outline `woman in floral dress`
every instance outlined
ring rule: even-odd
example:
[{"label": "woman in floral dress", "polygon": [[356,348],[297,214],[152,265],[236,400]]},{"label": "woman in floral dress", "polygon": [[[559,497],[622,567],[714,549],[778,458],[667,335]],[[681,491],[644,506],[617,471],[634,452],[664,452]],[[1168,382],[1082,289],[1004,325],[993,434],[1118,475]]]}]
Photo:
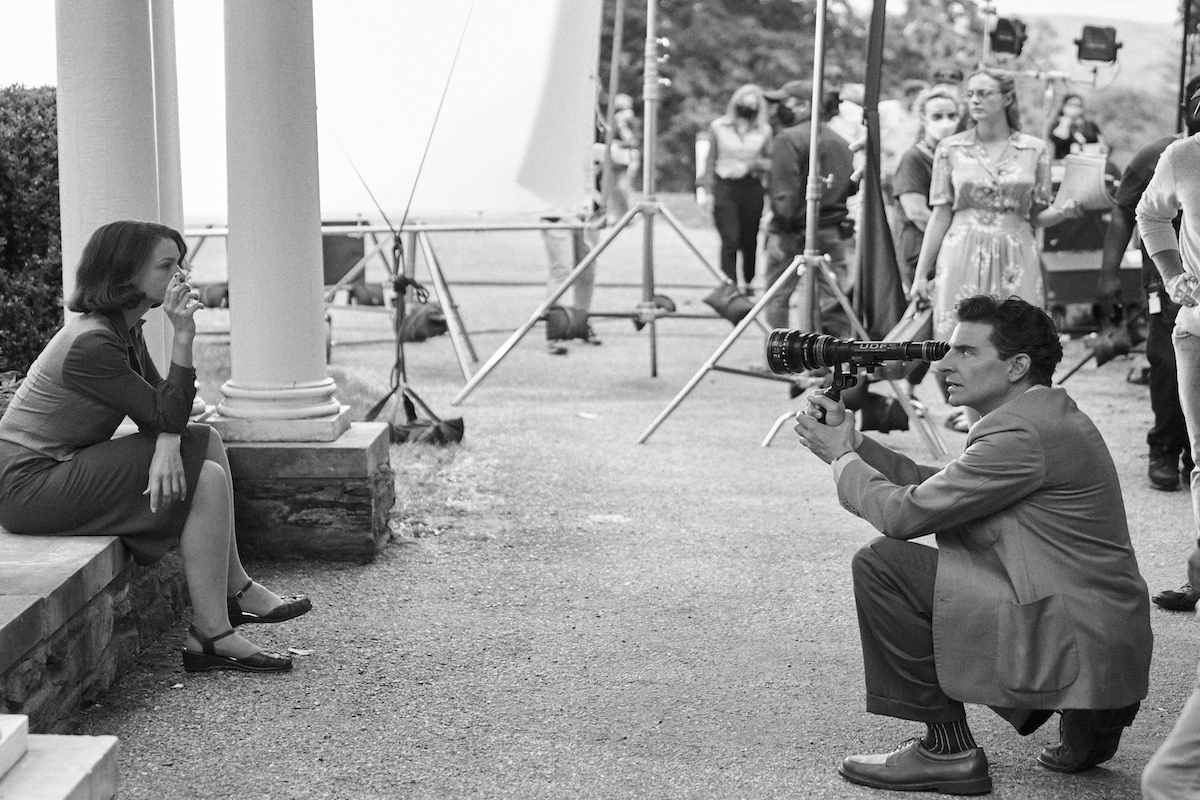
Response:
[{"label": "woman in floral dress", "polygon": [[[955,325],[955,305],[960,299],[980,293],[1019,297],[1039,307],[1044,306],[1044,285],[1034,230],[1080,216],[1082,211],[1073,200],[1051,208],[1049,156],[1045,141],[1019,132],[1020,115],[1012,77],[984,69],[968,78],[966,94],[970,128],[941,140],[935,152],[929,203],[933,210],[926,229],[910,297],[933,301],[935,339],[948,340]],[[974,420],[962,417],[947,424],[962,430]]]}]

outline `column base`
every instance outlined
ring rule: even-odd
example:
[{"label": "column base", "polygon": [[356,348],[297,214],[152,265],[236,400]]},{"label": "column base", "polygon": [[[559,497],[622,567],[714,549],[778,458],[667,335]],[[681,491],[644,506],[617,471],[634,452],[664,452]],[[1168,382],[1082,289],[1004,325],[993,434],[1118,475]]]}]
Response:
[{"label": "column base", "polygon": [[334,442],[351,428],[350,406],[342,405],[338,413],[328,416],[304,419],[281,419],[241,418],[229,417],[216,413],[204,421],[219,432],[226,443],[241,442],[302,442],[307,443]]},{"label": "column base", "polygon": [[389,431],[387,423],[353,423],[345,434],[330,442],[225,442],[234,483],[237,542],[242,554],[250,557],[370,562],[390,539],[389,516],[395,500],[394,474],[389,461]]}]

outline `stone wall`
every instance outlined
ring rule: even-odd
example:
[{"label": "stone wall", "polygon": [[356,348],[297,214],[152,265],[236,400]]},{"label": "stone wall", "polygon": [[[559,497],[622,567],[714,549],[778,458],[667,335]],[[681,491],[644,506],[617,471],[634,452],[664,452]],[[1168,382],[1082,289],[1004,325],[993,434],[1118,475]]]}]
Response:
[{"label": "stone wall", "polygon": [[133,664],[137,653],[158,638],[181,618],[186,602],[180,556],[176,548],[152,567],[138,567],[126,556],[123,569],[47,639],[43,639],[0,675],[0,713],[28,715],[32,733],[69,733],[71,719],[77,712],[96,701]]},{"label": "stone wall", "polygon": [[235,509],[239,550],[244,556],[262,558],[306,558],[370,562],[391,537],[389,518],[395,499],[395,475],[387,461],[379,464],[370,477],[334,480],[307,478],[240,478],[235,481]]}]

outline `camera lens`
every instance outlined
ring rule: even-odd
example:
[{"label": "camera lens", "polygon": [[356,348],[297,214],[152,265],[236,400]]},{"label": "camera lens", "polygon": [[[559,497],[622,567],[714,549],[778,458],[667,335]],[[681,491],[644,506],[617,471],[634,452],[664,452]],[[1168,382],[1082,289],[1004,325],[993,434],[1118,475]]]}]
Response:
[{"label": "camera lens", "polygon": [[775,374],[798,374],[821,365],[818,353],[823,340],[831,337],[803,332],[799,330],[779,328],[772,331],[767,338],[766,359],[769,367]]}]

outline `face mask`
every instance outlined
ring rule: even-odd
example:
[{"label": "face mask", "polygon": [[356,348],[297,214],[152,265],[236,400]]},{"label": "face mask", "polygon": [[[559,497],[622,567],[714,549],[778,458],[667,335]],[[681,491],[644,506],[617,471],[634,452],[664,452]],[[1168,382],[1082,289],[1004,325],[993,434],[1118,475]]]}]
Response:
[{"label": "face mask", "polygon": [[741,118],[751,120],[757,117],[758,112],[757,107],[742,105],[735,106],[735,114]]},{"label": "face mask", "polygon": [[941,117],[939,118],[932,118],[928,120],[925,126],[926,133],[937,142],[952,134],[957,130],[958,122],[958,117]]}]

